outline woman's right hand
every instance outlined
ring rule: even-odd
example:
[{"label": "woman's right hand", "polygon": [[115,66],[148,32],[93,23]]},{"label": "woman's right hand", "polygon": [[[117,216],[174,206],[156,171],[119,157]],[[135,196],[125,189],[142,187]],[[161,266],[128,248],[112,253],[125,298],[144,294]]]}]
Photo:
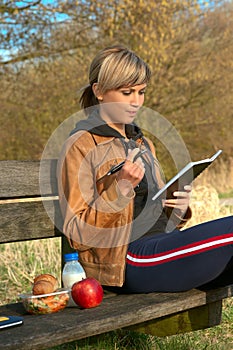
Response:
[{"label": "woman's right hand", "polygon": [[128,151],[128,155],[126,159],[125,163],[121,170],[118,173],[116,179],[118,183],[118,186],[121,192],[124,196],[126,196],[131,192],[133,187],[134,188],[139,184],[143,177],[145,172],[145,168],[142,160],[140,156],[134,161],[135,156],[140,152],[140,148],[136,148]]}]

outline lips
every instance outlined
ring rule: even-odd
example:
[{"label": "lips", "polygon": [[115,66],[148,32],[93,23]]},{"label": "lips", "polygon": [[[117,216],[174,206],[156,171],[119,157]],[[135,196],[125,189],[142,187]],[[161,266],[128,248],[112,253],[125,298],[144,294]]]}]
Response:
[{"label": "lips", "polygon": [[135,111],[127,111],[127,113],[129,113],[131,115],[136,115],[137,111],[133,110]]}]

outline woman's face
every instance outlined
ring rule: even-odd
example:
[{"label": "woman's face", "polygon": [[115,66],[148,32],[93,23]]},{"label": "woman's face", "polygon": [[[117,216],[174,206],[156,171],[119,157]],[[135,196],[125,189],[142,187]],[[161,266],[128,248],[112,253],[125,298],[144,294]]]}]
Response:
[{"label": "woman's face", "polygon": [[146,88],[146,84],[139,85],[128,87],[124,87],[114,90],[110,90],[104,93],[96,95],[99,100],[101,117],[108,123],[121,124],[129,124],[133,122],[139,109],[144,103],[144,96]]}]

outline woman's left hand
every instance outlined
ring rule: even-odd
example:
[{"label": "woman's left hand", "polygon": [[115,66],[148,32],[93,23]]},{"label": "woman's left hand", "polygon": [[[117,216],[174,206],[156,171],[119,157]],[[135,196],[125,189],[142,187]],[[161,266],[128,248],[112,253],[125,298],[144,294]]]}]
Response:
[{"label": "woman's left hand", "polygon": [[177,197],[173,199],[167,199],[163,201],[163,205],[166,207],[177,209],[179,211],[179,215],[181,216],[186,212],[189,205],[192,187],[190,185],[186,185],[185,187],[184,185],[184,191],[177,191],[173,192],[174,197]]}]

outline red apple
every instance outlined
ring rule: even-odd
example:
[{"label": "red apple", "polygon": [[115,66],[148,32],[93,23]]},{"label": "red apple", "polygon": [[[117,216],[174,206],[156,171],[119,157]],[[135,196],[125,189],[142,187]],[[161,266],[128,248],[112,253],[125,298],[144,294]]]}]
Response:
[{"label": "red apple", "polygon": [[101,285],[96,279],[89,277],[73,284],[71,291],[71,294],[73,299],[76,304],[83,308],[92,308],[97,306],[102,302],[103,296],[103,289]]}]

